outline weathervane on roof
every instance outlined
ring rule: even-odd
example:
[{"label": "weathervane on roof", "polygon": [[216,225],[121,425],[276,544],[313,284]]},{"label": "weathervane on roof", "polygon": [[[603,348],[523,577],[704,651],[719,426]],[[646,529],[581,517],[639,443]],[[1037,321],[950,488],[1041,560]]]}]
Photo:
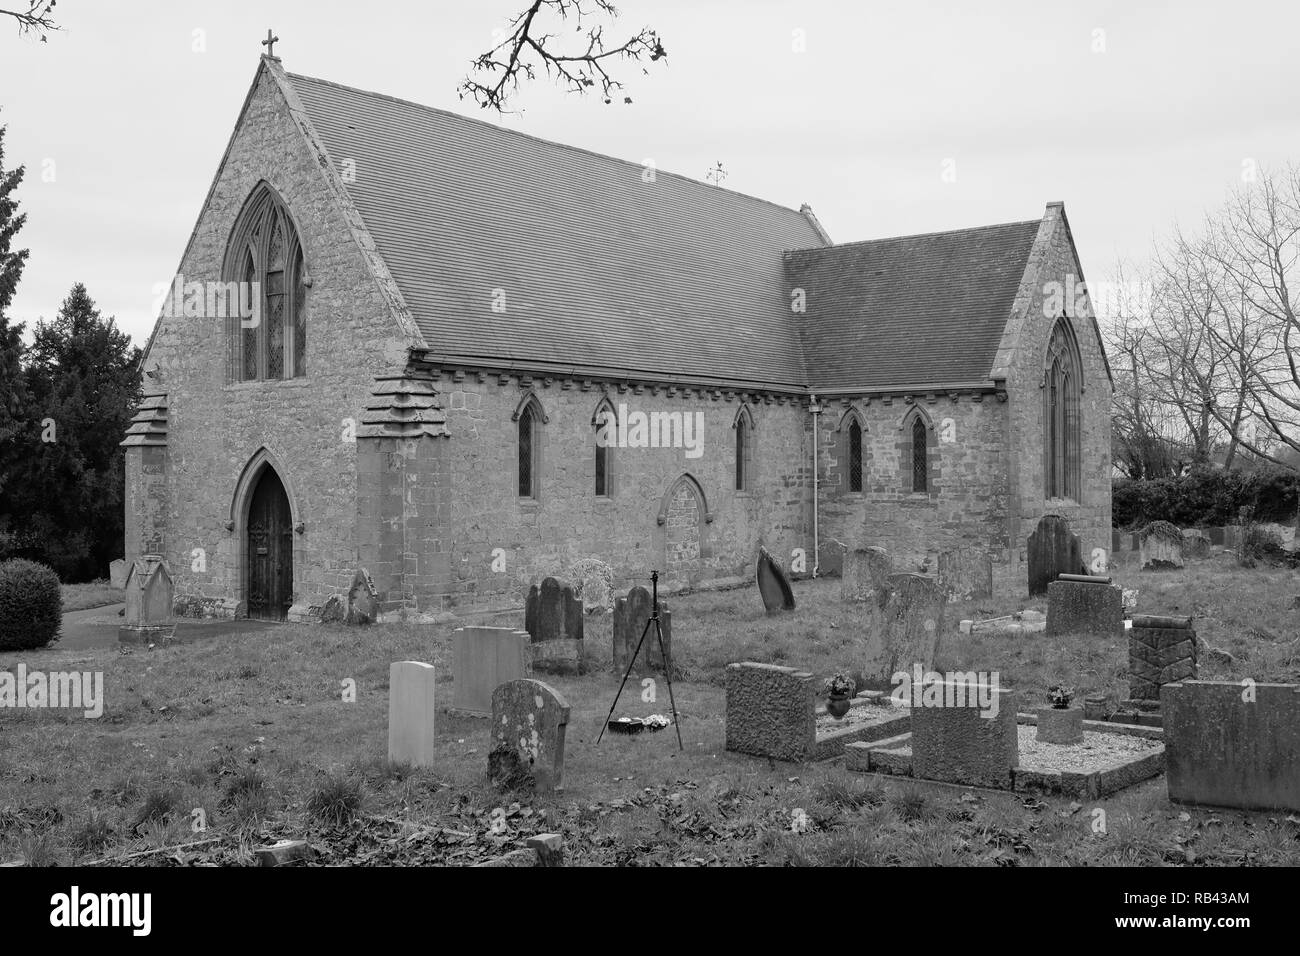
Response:
[{"label": "weathervane on roof", "polygon": [[706,174],[706,179],[714,183],[714,185],[720,185],[721,180],[726,178],[727,174],[720,159],[713,168],[711,167]]},{"label": "weathervane on roof", "polygon": [[267,39],[260,44],[268,48],[266,55],[272,58],[275,58],[273,49],[274,43],[278,42],[279,38],[273,35],[273,30],[268,29],[267,34]]}]

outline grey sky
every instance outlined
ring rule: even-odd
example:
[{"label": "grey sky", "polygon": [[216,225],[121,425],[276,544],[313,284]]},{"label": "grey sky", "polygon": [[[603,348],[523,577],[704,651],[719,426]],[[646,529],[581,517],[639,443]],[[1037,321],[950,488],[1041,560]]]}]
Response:
[{"label": "grey sky", "polygon": [[[807,201],[836,242],[1036,218],[1048,201],[1064,199],[1087,274],[1104,279],[1118,255],[1139,260],[1175,219],[1192,225],[1242,179],[1243,161],[1275,166],[1300,156],[1295,38],[1300,35],[1300,6],[1292,2],[959,2],[625,0],[613,38],[647,24],[659,30],[669,54],[666,66],[622,68],[633,106],[564,94],[543,79],[525,89],[515,104],[525,112],[498,121],[539,136],[700,178],[719,159],[729,174],[722,185],[794,207]],[[276,0],[248,3],[61,0],[56,12],[66,29],[42,45],[0,22],[0,122],[8,124],[6,164],[28,166],[18,197],[30,218],[18,241],[32,252],[11,313],[19,321],[51,316],[74,281],[84,281],[101,308],[142,344],[153,324],[154,285],[171,280],[253,76],[268,26],[282,38],[276,50],[288,70],[490,119],[454,92],[470,61],[525,0],[367,4]],[[194,51],[198,29],[207,49]],[[795,52],[797,29],[807,49]]]}]

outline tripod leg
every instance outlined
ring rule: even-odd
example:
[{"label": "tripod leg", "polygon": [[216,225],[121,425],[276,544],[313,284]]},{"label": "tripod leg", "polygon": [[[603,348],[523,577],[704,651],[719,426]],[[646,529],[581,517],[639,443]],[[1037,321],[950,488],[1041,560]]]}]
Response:
[{"label": "tripod leg", "polygon": [[606,720],[602,725],[597,741],[598,745],[603,737],[603,733],[607,726],[636,661],[654,617],[647,620],[645,627],[626,669],[619,689],[615,697]]},{"label": "tripod leg", "polygon": [[671,675],[672,664],[664,644],[660,621],[657,614],[652,619],[654,623],[664,668],[664,673],[668,686],[673,719],[679,745],[679,751],[684,749],[680,732],[680,720],[676,709],[672,686]]}]

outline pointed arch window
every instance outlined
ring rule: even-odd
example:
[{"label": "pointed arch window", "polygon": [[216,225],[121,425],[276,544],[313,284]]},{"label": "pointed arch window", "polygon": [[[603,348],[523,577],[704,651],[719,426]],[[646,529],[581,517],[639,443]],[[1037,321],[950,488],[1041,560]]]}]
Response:
[{"label": "pointed arch window", "polygon": [[268,185],[263,182],[253,191],[233,230],[226,258],[225,310],[231,341],[230,379],[234,381],[275,380],[305,376],[306,372],[307,304],[311,282],[306,269],[300,238],[285,205]]},{"label": "pointed arch window", "polygon": [[863,489],[863,431],[860,423],[855,416],[850,420],[847,437],[848,479],[848,491],[859,494]]},{"label": "pointed arch window", "polygon": [[516,466],[518,498],[538,500],[540,496],[540,482],[542,471],[542,455],[544,427],[548,419],[536,395],[530,392],[523,397],[512,417],[517,427]]},{"label": "pointed arch window", "polygon": [[913,420],[911,427],[911,451],[912,489],[913,493],[929,493],[929,466],[927,440],[927,429],[925,421],[918,415]]},{"label": "pointed arch window", "polygon": [[1067,320],[1063,318],[1057,321],[1050,338],[1044,364],[1044,492],[1046,497],[1081,501],[1081,428],[1080,413],[1082,382],[1077,344]]},{"label": "pointed arch window", "polygon": [[594,494],[598,497],[613,497],[613,447],[617,440],[617,415],[608,398],[603,398],[598,406],[592,420],[594,439]]},{"label": "pointed arch window", "polygon": [[741,405],[732,424],[735,432],[734,457],[734,486],[736,491],[747,492],[752,490],[754,477],[754,439],[755,423],[747,405]]}]

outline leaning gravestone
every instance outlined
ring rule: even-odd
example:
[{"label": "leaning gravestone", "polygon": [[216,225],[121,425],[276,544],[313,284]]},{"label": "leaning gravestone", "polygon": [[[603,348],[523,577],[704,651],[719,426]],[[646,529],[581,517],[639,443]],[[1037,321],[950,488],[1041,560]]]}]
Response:
[{"label": "leaning gravestone", "polygon": [[892,686],[892,675],[901,672],[910,672],[917,663],[928,672],[932,667],[942,629],[947,599],[936,579],[930,576],[913,573],[899,573],[890,576],[882,607],[867,638],[863,676],[870,690]]},{"label": "leaning gravestone", "polygon": [[1142,570],[1155,570],[1176,569],[1184,567],[1182,551],[1183,533],[1174,525],[1165,521],[1156,521],[1149,524],[1139,531],[1139,563]]},{"label": "leaning gravestone", "polygon": [[814,674],[789,667],[751,662],[730,663],[726,668],[725,745],[727,750],[751,755],[789,761],[802,761],[811,754],[816,743]]},{"label": "leaning gravestone", "polygon": [[431,767],[434,762],[435,740],[435,670],[432,664],[413,661],[403,661],[390,664],[388,760],[397,763],[408,763],[416,767]]},{"label": "leaning gravestone", "polygon": [[765,548],[760,545],[756,568],[756,582],[767,614],[772,614],[795,609],[795,602],[790,584],[784,570]]},{"label": "leaning gravestone", "polygon": [[118,629],[119,642],[123,644],[148,644],[167,641],[173,638],[175,628],[173,583],[168,566],[161,555],[143,555],[132,562],[128,569],[124,590],[124,623]]},{"label": "leaning gravestone", "polygon": [[490,716],[493,690],[500,684],[531,676],[531,644],[528,632],[512,628],[478,626],[456,628],[453,632],[453,710],[478,716]]},{"label": "leaning gravestone", "polygon": [[128,563],[123,559],[116,559],[110,563],[109,569],[110,583],[111,587],[118,589],[122,589],[125,587],[128,569]]},{"label": "leaning gravestone", "polygon": [[1066,580],[1053,581],[1048,587],[1048,607],[1045,632],[1050,636],[1068,634],[1088,634],[1115,637],[1123,630],[1123,593],[1121,588],[1112,585],[1103,580],[1094,583]]},{"label": "leaning gravestone", "polygon": [[963,548],[939,554],[938,577],[940,585],[951,602],[992,598],[992,558],[988,553],[977,548]]},{"label": "leaning gravestone", "polygon": [[[652,613],[652,595],[643,586],[633,586],[626,597],[620,597],[615,600],[613,620],[613,665],[615,673],[620,676],[625,673],[644,632],[645,638],[633,672],[639,676],[665,672],[664,656],[660,649],[658,637],[652,625],[647,633],[646,624]],[[671,660],[671,613],[661,599],[659,607],[661,631],[665,650]]]},{"label": "leaning gravestone", "polygon": [[1300,812],[1300,685],[1257,683],[1248,687],[1239,682],[1188,681],[1165,684],[1160,692],[1168,797],[1174,802],[1248,809]]},{"label": "leaning gravestone", "polygon": [[1056,515],[1045,515],[1040,520],[1034,532],[1029,536],[1027,556],[1029,595],[1046,595],[1048,585],[1062,573],[1078,574],[1084,571],[1079,540],[1069,529],[1068,521],[1063,517]]},{"label": "leaning gravestone", "polygon": [[888,592],[888,578],[894,571],[892,560],[884,549],[877,547],[845,551],[841,584],[841,599],[847,602],[862,602],[879,604],[879,596]]},{"label": "leaning gravestone", "polygon": [[[1017,698],[1013,691],[993,685],[980,686],[973,683],[938,682],[930,685],[914,684],[912,688],[911,728],[912,772],[914,777],[965,785],[1011,789],[1018,762]],[[981,699],[989,700],[996,694],[996,712],[976,706]],[[926,705],[929,699],[937,699],[938,705]]]},{"label": "leaning gravestone", "polygon": [[566,726],[570,716],[570,708],[565,698],[549,685],[535,679],[522,679],[504,683],[495,688],[492,695],[492,723],[489,759],[489,775],[495,786],[516,789],[532,786],[541,791],[562,790]]},{"label": "leaning gravestone", "polygon": [[583,657],[583,604],[575,595],[572,585],[554,577],[545,577],[540,586],[532,585],[526,601],[526,629],[531,638],[534,671],[575,674],[581,672]]},{"label": "leaning gravestone", "polygon": [[345,622],[350,625],[368,625],[375,622],[378,612],[378,603],[377,594],[371,577],[365,569],[359,569],[355,574],[348,593],[348,606]]}]

